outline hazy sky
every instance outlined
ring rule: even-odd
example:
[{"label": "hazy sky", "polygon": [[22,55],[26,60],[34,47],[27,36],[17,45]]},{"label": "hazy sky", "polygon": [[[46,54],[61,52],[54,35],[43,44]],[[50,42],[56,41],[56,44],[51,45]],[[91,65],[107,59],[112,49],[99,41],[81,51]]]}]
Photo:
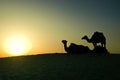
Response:
[{"label": "hazy sky", "polygon": [[86,43],[88,42],[80,39],[85,35],[88,35],[89,39],[95,31],[98,31],[103,32],[106,37],[107,41],[107,49],[112,53],[120,53],[120,45],[119,40],[120,42],[120,35],[119,37],[120,31],[120,0],[0,0],[0,48],[1,52],[0,56],[1,56],[5,55],[2,44],[7,37],[15,34],[20,34],[24,35],[30,40],[32,44],[32,48],[29,54],[44,53],[64,52],[63,45],[61,42],[62,38],[68,40],[68,45],[72,42],[77,43],[75,44],[80,44],[91,47],[89,48],[93,50],[93,45],[90,43]]}]

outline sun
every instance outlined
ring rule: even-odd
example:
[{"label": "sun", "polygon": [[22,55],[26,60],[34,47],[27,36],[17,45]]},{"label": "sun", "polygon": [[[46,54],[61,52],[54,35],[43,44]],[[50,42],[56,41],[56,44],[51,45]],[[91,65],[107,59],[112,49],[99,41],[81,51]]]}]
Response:
[{"label": "sun", "polygon": [[30,41],[27,37],[20,35],[15,35],[7,37],[3,43],[4,49],[5,51],[13,56],[25,55],[28,51],[29,52],[32,46]]}]

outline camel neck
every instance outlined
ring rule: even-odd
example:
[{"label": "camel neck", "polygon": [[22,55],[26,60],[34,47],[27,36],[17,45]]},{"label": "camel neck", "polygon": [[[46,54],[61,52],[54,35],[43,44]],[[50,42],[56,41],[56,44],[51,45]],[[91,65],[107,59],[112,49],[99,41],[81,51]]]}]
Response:
[{"label": "camel neck", "polygon": [[91,42],[91,41],[87,36],[86,40],[89,42]]},{"label": "camel neck", "polygon": [[65,51],[68,51],[67,47],[67,43],[64,43],[64,47]]}]

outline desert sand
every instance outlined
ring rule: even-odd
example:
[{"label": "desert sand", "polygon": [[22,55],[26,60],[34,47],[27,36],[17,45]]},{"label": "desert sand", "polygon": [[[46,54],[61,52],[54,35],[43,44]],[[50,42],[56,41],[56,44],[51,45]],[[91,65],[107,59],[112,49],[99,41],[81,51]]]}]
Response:
[{"label": "desert sand", "polygon": [[78,55],[58,54],[43,54],[41,55],[21,56],[17,57],[1,58],[0,59],[0,80],[120,80],[120,55],[118,54],[111,54],[106,56],[82,54],[83,55]]}]

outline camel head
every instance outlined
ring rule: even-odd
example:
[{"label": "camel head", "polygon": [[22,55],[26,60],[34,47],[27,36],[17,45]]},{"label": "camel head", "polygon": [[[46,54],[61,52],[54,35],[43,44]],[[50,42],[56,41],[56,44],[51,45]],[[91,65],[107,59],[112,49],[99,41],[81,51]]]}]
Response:
[{"label": "camel head", "polygon": [[82,37],[82,39],[87,39],[88,38],[86,34],[85,36]]},{"label": "camel head", "polygon": [[62,40],[63,45],[64,44],[67,44],[67,40]]},{"label": "camel head", "polygon": [[64,43],[64,48],[67,53],[69,52],[68,48],[67,47],[67,40],[62,40],[63,45]]},{"label": "camel head", "polygon": [[90,43],[91,41],[92,40],[88,38],[86,34],[83,38],[82,36],[82,40],[85,39],[83,40],[88,40],[86,41]]}]

